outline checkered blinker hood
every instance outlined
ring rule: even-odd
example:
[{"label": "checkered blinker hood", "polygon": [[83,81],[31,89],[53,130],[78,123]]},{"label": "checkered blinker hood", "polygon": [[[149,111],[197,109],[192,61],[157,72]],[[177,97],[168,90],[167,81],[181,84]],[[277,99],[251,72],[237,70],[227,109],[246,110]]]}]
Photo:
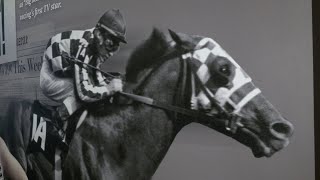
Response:
[{"label": "checkered blinker hood", "polygon": [[[189,61],[191,65],[192,73],[192,85],[191,108],[196,109],[210,111],[214,111],[212,101],[209,99],[214,99],[218,104],[221,108],[228,112],[240,115],[241,109],[256,96],[262,92],[254,86],[251,79],[234,60],[230,55],[223,50],[219,44],[212,39],[208,38],[202,38],[195,47],[195,51],[184,54],[182,58]],[[210,67],[209,63],[214,63],[218,57],[225,59],[232,66],[233,74],[232,78],[228,84],[231,84],[231,86],[224,86],[215,88],[214,90],[209,88],[208,84],[214,82],[215,76],[212,76]]]}]

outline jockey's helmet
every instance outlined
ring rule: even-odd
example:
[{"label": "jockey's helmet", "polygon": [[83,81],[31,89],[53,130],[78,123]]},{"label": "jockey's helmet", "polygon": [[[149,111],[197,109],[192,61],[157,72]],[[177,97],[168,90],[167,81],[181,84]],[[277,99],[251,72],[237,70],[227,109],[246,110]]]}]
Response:
[{"label": "jockey's helmet", "polygon": [[121,10],[116,9],[112,9],[110,10],[109,10],[102,15],[97,24],[97,27],[102,29],[106,31],[117,39],[121,42],[123,43],[127,43],[126,39],[125,38],[126,28],[126,24],[123,16],[120,11]]}]

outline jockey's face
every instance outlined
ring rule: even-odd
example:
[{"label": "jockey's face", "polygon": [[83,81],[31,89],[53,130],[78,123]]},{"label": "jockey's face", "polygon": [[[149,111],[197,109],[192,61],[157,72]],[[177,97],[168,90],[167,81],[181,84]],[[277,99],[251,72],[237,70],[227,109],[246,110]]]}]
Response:
[{"label": "jockey's face", "polygon": [[107,33],[103,33],[104,42],[103,40],[104,45],[108,52],[109,52],[113,53],[119,50],[120,45],[120,41],[115,37],[112,35],[106,32]]},{"label": "jockey's face", "polygon": [[98,55],[104,58],[102,59],[106,59],[113,55],[115,52],[119,50],[120,46],[120,41],[115,37],[111,34],[104,30],[100,29],[96,29],[94,32],[94,47],[96,48]]}]

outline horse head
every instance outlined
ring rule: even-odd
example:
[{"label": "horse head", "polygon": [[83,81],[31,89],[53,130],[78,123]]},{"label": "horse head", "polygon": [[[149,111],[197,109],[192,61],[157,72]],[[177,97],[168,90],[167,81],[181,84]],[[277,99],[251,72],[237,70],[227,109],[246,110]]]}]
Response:
[{"label": "horse head", "polygon": [[262,94],[259,88],[254,85],[250,77],[237,63],[217,42],[210,38],[199,36],[192,36],[176,32],[170,31],[171,36],[176,45],[175,46],[180,52],[184,52],[182,58],[187,61],[191,69],[192,77],[192,91],[190,99],[191,108],[213,116],[217,115],[227,119],[225,128],[217,127],[215,123],[215,118],[209,120],[195,120],[200,123],[217,130],[233,138],[247,146],[250,147],[255,157],[260,157],[264,156],[269,157],[278,151],[287,146],[289,142],[289,138],[293,133],[293,125],[284,118],[275,108]]}]

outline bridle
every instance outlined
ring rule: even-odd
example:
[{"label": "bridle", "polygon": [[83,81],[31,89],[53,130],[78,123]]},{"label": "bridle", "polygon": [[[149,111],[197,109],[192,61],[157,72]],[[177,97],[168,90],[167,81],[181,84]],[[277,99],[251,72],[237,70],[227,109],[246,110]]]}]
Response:
[{"label": "bridle", "polygon": [[[191,80],[193,85],[192,87],[192,91],[195,91],[195,84],[197,84],[204,93],[205,95],[209,100],[212,106],[213,109],[214,107],[217,111],[217,114],[215,114],[217,120],[219,120],[223,117],[222,121],[226,121],[224,123],[225,129],[233,134],[235,134],[237,130],[239,127],[243,127],[243,124],[240,122],[242,118],[241,116],[232,112],[228,112],[226,109],[219,105],[219,104],[216,99],[215,100],[212,94],[208,89],[202,82],[196,74],[196,73],[193,69],[192,72],[192,78]],[[189,61],[188,61],[189,63],[191,62]]]},{"label": "bridle", "polygon": [[[195,74],[195,72],[191,70],[190,66],[190,61],[183,58],[183,54],[176,53],[175,51],[170,51],[156,60],[161,63],[156,64],[152,69],[141,82],[137,87],[135,92],[140,92],[143,86],[149,79],[154,72],[165,62],[175,58],[179,58],[181,66],[181,71],[178,78],[177,89],[180,90],[176,92],[174,96],[174,104],[169,104],[147,97],[135,94],[123,92],[118,93],[123,96],[127,97],[135,101],[146,104],[150,106],[172,112],[174,113],[174,118],[177,120],[180,115],[196,118],[206,119],[218,127],[224,127],[229,133],[235,134],[238,128],[243,126],[240,121],[242,117],[236,114],[228,112],[222,107],[218,103],[211,95],[207,88],[198,78]],[[200,88],[204,91],[206,96],[217,111],[217,113],[212,115],[207,114],[203,112],[196,110],[190,109],[190,105],[186,104],[184,99],[190,99],[190,92],[189,94],[185,91],[189,89],[188,84],[194,83],[193,80],[199,84]]]}]

